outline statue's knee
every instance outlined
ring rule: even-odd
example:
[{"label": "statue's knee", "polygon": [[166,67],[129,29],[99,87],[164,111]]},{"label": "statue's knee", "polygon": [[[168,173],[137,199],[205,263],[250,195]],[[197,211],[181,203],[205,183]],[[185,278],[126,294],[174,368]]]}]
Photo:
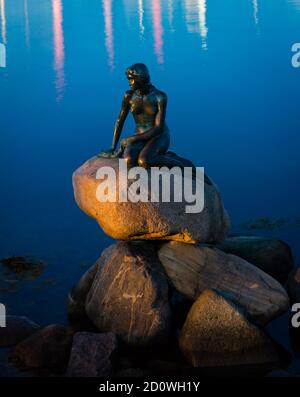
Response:
[{"label": "statue's knee", "polygon": [[141,156],[138,159],[138,164],[140,167],[147,168],[148,166],[148,162],[146,158]]},{"label": "statue's knee", "polygon": [[133,159],[129,156],[125,156],[124,159],[127,164],[128,168],[129,167],[133,166]]}]

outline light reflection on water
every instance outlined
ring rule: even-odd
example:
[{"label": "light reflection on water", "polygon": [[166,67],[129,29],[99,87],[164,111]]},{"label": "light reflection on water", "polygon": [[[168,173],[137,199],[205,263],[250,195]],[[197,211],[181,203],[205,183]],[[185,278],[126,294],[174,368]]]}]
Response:
[{"label": "light reflection on water", "polygon": [[153,21],[154,43],[154,50],[157,60],[158,64],[163,64],[164,62],[163,45],[163,32],[161,10],[161,4],[160,0],[153,0]]},{"label": "light reflection on water", "polygon": [[289,0],[290,3],[295,6],[296,9],[300,11],[300,0]]},{"label": "light reflection on water", "polygon": [[143,41],[144,37],[144,33],[145,29],[144,22],[144,9],[143,0],[138,0],[138,6],[139,24],[140,37]]},{"label": "light reflection on water", "polygon": [[[198,35],[201,44],[199,48],[204,50],[208,50],[209,28],[209,16],[213,21],[213,16],[210,12],[210,3],[206,0],[184,0],[181,2],[174,0],[126,0],[123,4],[124,9],[123,12],[125,18],[129,19],[128,15],[131,15],[129,24],[133,30],[135,23],[141,41],[145,40],[146,29],[152,29],[153,50],[157,64],[163,65],[164,61],[165,31],[167,27],[170,33],[174,31],[179,22],[178,18],[174,19],[175,8],[183,12],[182,17],[186,25],[186,28],[189,33]],[[58,102],[63,100],[66,85],[64,68],[65,62],[64,21],[64,5],[63,0],[52,0],[48,3],[52,10],[54,63],[56,96]],[[120,20],[116,21],[116,11],[120,6],[119,2],[112,0],[99,0],[99,5],[102,9],[104,24],[104,38],[107,57],[107,63],[110,69],[114,70],[116,61],[115,44],[115,30],[120,23]],[[24,9],[25,38],[27,47],[30,48],[30,25],[31,11],[34,7],[34,3],[30,0],[22,0]],[[3,44],[7,44],[7,28],[6,7],[5,0],[0,0],[1,35]],[[252,6],[252,17],[249,13],[249,18],[253,18],[255,24],[258,25],[259,21],[259,0],[247,0]],[[300,0],[288,0],[295,8],[300,10]],[[121,18],[118,14],[117,19]],[[150,25],[146,24],[150,21]]]},{"label": "light reflection on water", "polygon": [[[159,0],[129,0],[124,3],[128,9],[124,11],[125,15],[129,13],[133,14],[133,23],[137,22],[141,41],[144,40],[145,28],[145,18],[150,19],[153,33],[153,50],[158,64],[162,65],[164,62],[164,34],[163,7],[166,11],[170,32],[176,30],[174,23],[174,13],[175,9],[174,0],[163,1]],[[57,102],[63,101],[65,86],[65,73],[64,69],[65,59],[64,28],[64,12],[62,0],[50,0],[49,5],[52,9],[54,68],[56,76],[55,80],[56,96]],[[207,12],[207,0],[184,0],[182,7],[184,10],[184,15],[187,31],[191,33],[197,33],[200,37],[202,49],[207,49],[207,39],[208,31],[206,14]],[[115,66],[114,29],[114,12],[119,3],[112,0],[102,0],[102,7],[104,22],[105,46],[107,54],[107,63],[112,71]],[[26,46],[30,48],[30,22],[31,12],[34,7],[34,3],[29,0],[23,0],[24,14],[25,34]],[[7,40],[6,25],[5,0],[0,0],[1,35],[3,44],[6,44]],[[255,12],[255,18],[257,21],[257,0],[253,0]],[[179,3],[176,2],[176,6],[180,7]]]},{"label": "light reflection on water", "polygon": [[257,25],[259,21],[258,14],[259,10],[258,9],[258,0],[253,0],[253,15],[256,26]]},{"label": "light reflection on water", "polygon": [[24,0],[24,8],[25,26],[25,32],[26,44],[29,49],[30,47],[30,24],[29,19],[28,4],[28,0]]},{"label": "light reflection on water", "polygon": [[65,56],[64,43],[63,20],[63,15],[62,0],[52,0],[53,20],[54,47],[54,57],[55,55],[54,64],[54,68],[56,75],[55,85],[57,94],[57,102],[61,102],[63,98],[65,85],[65,79],[64,64]]},{"label": "light reflection on water", "polygon": [[186,22],[188,31],[192,33],[199,33],[201,37],[202,41],[202,48],[205,49],[207,48],[206,37],[207,39],[208,29],[206,23],[206,11],[207,9],[206,0],[185,0]]},{"label": "light reflection on water", "polygon": [[112,5],[112,1],[110,0],[103,0],[103,11],[105,23],[105,44],[107,52],[108,60],[108,64],[112,70],[113,68],[114,70],[114,45],[113,28],[113,24]]},{"label": "light reflection on water", "polygon": [[6,23],[5,6],[5,0],[0,0],[0,8],[1,26],[1,35],[3,44],[5,44],[7,43],[6,36]]}]

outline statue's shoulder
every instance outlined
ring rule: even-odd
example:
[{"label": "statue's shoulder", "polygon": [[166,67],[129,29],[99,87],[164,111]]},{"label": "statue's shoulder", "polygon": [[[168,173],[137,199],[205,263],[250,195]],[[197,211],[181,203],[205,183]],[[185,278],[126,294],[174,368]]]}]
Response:
[{"label": "statue's shoulder", "polygon": [[125,92],[123,98],[124,101],[128,101],[132,98],[133,94],[134,91],[132,90],[128,90],[126,91]]},{"label": "statue's shoulder", "polygon": [[152,91],[155,95],[158,101],[163,103],[167,102],[167,94],[153,86],[153,91]]}]

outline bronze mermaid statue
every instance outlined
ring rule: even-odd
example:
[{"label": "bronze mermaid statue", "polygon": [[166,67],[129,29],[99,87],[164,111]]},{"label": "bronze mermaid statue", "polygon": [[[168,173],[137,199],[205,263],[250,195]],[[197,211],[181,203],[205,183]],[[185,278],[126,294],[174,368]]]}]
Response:
[{"label": "bronze mermaid statue", "polygon": [[[115,125],[111,149],[104,151],[99,154],[100,157],[116,158],[124,158],[129,167],[136,166],[140,166],[145,168],[165,166],[171,168],[175,166],[184,167],[194,165],[190,161],[178,156],[172,152],[168,152],[170,141],[170,134],[166,122],[167,95],[151,84],[149,71],[146,65],[142,63],[137,63],[126,69],[126,75],[130,88],[124,95],[120,112]],[[129,112],[132,113],[136,126],[134,135],[121,140],[120,148],[117,151],[117,146],[121,135],[124,124]]]}]

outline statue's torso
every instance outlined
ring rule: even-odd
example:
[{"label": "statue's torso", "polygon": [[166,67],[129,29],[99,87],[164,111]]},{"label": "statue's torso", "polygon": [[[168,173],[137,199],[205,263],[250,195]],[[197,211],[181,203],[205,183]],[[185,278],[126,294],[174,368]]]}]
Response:
[{"label": "statue's torso", "polygon": [[[136,92],[133,92],[129,102],[130,106],[130,111],[133,115],[134,119],[136,123],[136,133],[141,133],[148,130],[154,126],[156,117],[158,112],[158,103],[161,95],[165,95],[159,91],[154,87],[150,91],[150,92],[144,95],[140,95]],[[164,127],[167,129],[167,126]]]}]

